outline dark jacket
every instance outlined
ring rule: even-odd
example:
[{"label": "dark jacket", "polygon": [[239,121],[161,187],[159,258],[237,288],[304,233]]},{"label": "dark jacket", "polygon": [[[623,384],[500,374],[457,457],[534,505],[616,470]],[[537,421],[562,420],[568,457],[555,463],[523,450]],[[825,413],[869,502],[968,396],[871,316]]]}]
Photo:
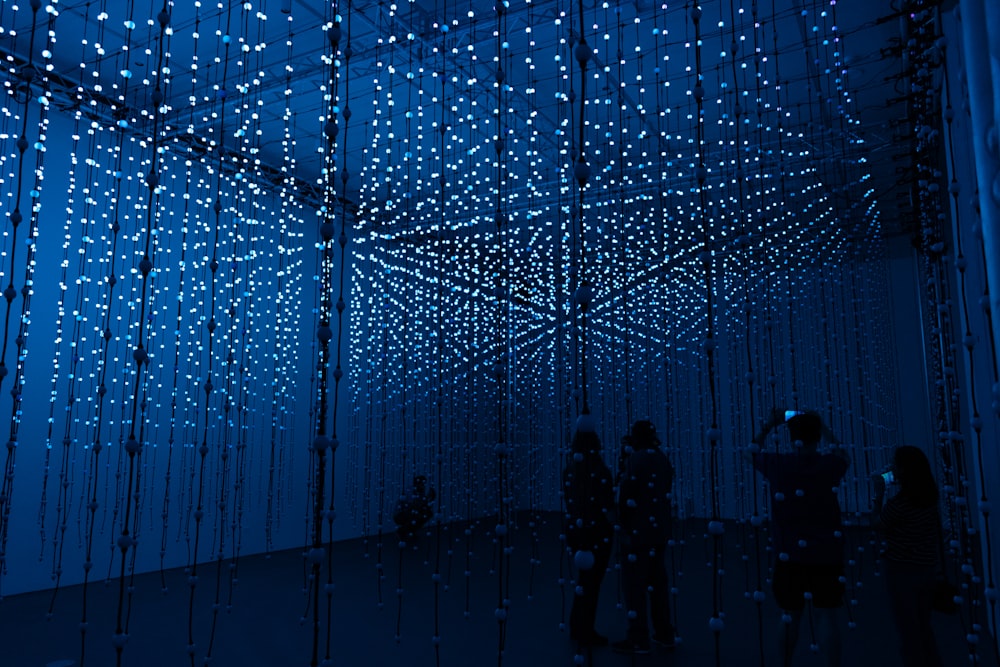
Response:
[{"label": "dark jacket", "polygon": [[565,529],[567,544],[572,550],[592,550],[601,541],[610,540],[613,535],[613,525],[609,516],[614,507],[614,499],[612,474],[598,452],[585,455],[581,461],[572,460],[563,472],[563,489],[566,506]]},{"label": "dark jacket", "polygon": [[671,511],[670,495],[674,473],[673,467],[664,452],[658,448],[635,450],[626,460],[620,483],[618,510],[623,540],[627,546],[666,544],[670,533]]}]

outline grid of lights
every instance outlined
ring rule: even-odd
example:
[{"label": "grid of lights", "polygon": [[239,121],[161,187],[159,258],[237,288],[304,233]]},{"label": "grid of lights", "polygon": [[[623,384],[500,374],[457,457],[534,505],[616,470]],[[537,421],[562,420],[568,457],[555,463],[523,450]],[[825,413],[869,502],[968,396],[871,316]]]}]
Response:
[{"label": "grid of lights", "polygon": [[[112,543],[122,589],[150,505],[162,509],[155,531],[163,568],[175,543],[184,543],[194,600],[199,563],[238,559],[245,535],[238,518],[255,502],[265,504],[265,548],[293,497],[291,441],[309,413],[307,541],[313,603],[333,594],[334,454],[341,439],[349,443],[351,512],[367,534],[390,527],[386,506],[416,472],[434,477],[443,519],[495,515],[502,546],[513,508],[558,508],[558,473],[568,432],[580,412],[591,411],[606,442],[615,442],[635,416],[651,416],[671,435],[671,454],[690,474],[679,482],[682,514],[746,516],[760,509],[743,492],[756,482],[733,461],[754,412],[783,398],[825,409],[863,397],[866,407],[831,416],[835,427],[894,423],[885,341],[874,335],[886,302],[879,265],[879,217],[834,0],[770,11],[744,0],[694,7],[655,2],[449,2],[428,12],[415,3],[331,3],[320,17],[286,3],[272,16],[255,3],[165,3],[150,14],[113,3],[75,7],[34,1],[0,4],[7,73],[0,125],[0,205],[6,217],[0,268],[7,310],[0,381],[11,393],[11,424],[0,505],[0,563],[13,536],[16,458],[27,400],[48,404],[39,533],[58,583],[72,512],[84,513],[83,552],[74,562],[88,581],[100,540]],[[52,371],[45,383],[27,380],[29,337],[44,319],[53,330]],[[885,430],[857,440],[881,453],[888,447]],[[810,386],[815,368],[831,369],[833,380]],[[495,610],[502,626],[508,603],[501,595]],[[120,657],[127,632],[119,627],[114,642]]]}]

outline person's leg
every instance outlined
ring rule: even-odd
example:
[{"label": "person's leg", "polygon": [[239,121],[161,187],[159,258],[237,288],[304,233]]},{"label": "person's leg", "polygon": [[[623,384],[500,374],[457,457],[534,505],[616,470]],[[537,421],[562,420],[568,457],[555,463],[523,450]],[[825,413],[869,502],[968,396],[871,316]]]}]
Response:
[{"label": "person's leg", "polygon": [[900,654],[904,667],[923,667],[924,661],[922,638],[918,635],[921,631],[920,594],[920,577],[914,574],[913,568],[901,563],[885,560],[884,575],[890,610],[896,630]]},{"label": "person's leg", "polygon": [[589,618],[589,610],[591,606],[590,599],[594,594],[593,590],[594,568],[584,569],[577,568],[573,600],[569,618],[570,635],[573,640],[582,641],[586,639],[592,630]]},{"label": "person's leg", "polygon": [[595,639],[599,637],[595,627],[600,591],[607,570],[612,548],[610,537],[606,542],[602,542],[595,547],[594,551],[595,561],[589,581],[591,588],[591,593],[587,598],[586,614],[585,619],[591,639]]},{"label": "person's leg", "polygon": [[628,557],[635,558],[634,565],[631,569],[632,575],[630,582],[626,586],[631,594],[627,601],[627,608],[629,615],[629,623],[628,638],[634,642],[641,642],[648,641],[649,635],[649,622],[648,617],[647,594],[651,561],[649,548],[646,544],[636,548]]},{"label": "person's leg", "polygon": [[772,586],[776,602],[783,612],[779,630],[778,647],[783,667],[791,667],[792,662],[797,645],[804,601],[804,589],[799,565],[779,560],[775,565],[773,575]]},{"label": "person's leg", "polygon": [[820,650],[826,653],[829,667],[839,667],[841,663],[841,656],[842,652],[841,645],[839,614],[838,608],[814,608],[816,628],[816,639]]},{"label": "person's leg", "polygon": [[917,612],[918,618],[918,635],[921,640],[921,647],[925,667],[942,667],[942,659],[935,638],[932,621],[932,605],[933,589],[935,578],[935,571],[933,567],[928,567],[923,571],[918,592]]},{"label": "person's leg", "polygon": [[650,652],[650,645],[646,595],[650,560],[648,546],[641,545],[633,547],[625,548],[622,554],[622,584],[628,618],[628,630],[626,639],[614,643],[612,647],[616,652],[644,654]]},{"label": "person's leg", "polygon": [[800,622],[801,624],[802,610],[796,611],[783,611],[780,627],[779,636],[779,650],[781,657],[783,667],[791,667],[798,641]]},{"label": "person's leg", "polygon": [[815,640],[820,650],[826,654],[829,667],[840,667],[842,649],[841,642],[840,615],[838,611],[843,604],[845,586],[842,580],[844,571],[842,563],[808,566],[807,589],[811,593],[816,635]]},{"label": "person's leg", "polygon": [[655,637],[662,642],[672,643],[674,636],[674,628],[671,622],[669,604],[669,583],[666,566],[666,544],[658,544],[653,547],[651,553],[649,583],[650,589],[649,595],[650,615]]},{"label": "person's leg", "polygon": [[890,608],[897,631],[900,654],[904,667],[938,667],[943,663],[935,640],[931,618],[932,614],[931,601],[934,576],[933,568],[889,561],[885,561],[885,581],[890,600]]},{"label": "person's leg", "polygon": [[586,624],[583,620],[585,605],[584,595],[586,590],[582,576],[582,571],[578,571],[576,577],[576,585],[573,590],[573,594],[569,619],[569,628],[570,638],[575,641],[580,641],[583,637],[583,632],[586,628]]},{"label": "person's leg", "polygon": [[597,602],[600,590],[610,557],[611,542],[602,542],[590,551],[595,558],[592,567],[578,570],[575,593],[570,616],[570,633],[572,638],[578,641],[589,641],[594,638],[595,633],[594,624],[596,616]]}]

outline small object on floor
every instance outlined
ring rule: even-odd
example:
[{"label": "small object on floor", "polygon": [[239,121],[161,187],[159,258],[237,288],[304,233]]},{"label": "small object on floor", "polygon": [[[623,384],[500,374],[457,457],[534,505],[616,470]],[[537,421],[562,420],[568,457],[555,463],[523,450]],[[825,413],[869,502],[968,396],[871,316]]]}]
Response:
[{"label": "small object on floor", "polygon": [[617,653],[640,655],[644,655],[650,653],[650,642],[648,639],[642,640],[632,640],[627,639],[615,642],[612,646],[613,651]]}]

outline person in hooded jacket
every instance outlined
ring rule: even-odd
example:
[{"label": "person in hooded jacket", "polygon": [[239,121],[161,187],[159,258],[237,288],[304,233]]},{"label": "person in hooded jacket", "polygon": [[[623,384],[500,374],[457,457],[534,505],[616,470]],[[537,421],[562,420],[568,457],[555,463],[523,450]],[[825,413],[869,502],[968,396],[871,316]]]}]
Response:
[{"label": "person in hooded jacket", "polygon": [[614,507],[614,497],[612,475],[601,454],[601,441],[595,432],[579,429],[573,436],[569,461],[562,474],[563,494],[566,506],[565,527],[566,544],[573,553],[574,567],[576,571],[576,588],[570,615],[570,637],[582,647],[606,646],[609,640],[594,629],[600,589],[609,563],[615,531],[611,518]]},{"label": "person in hooded jacket", "polygon": [[[674,469],[667,456],[660,448],[660,442],[653,423],[641,419],[633,425],[627,441],[632,450],[624,459],[619,483],[618,516],[621,533],[622,572],[624,599],[629,618],[627,637],[612,646],[617,652],[640,654],[649,653],[651,641],[671,649],[675,644],[674,631],[669,612],[669,589],[666,565],[666,550],[671,528],[671,493]],[[650,636],[650,621],[653,631]]]}]

